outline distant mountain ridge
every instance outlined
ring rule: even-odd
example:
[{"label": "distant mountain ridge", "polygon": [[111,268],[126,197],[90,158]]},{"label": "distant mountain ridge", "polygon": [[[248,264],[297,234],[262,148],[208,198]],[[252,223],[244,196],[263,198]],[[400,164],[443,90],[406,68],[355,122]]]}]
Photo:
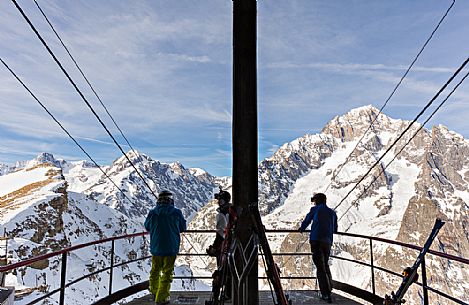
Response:
[{"label": "distant mountain ridge", "polygon": [[[434,244],[433,249],[463,257],[469,257],[469,157],[469,140],[441,125],[434,126],[429,130],[423,128],[384,172],[379,173],[421,126],[417,123],[403,137],[383,160],[337,210],[340,231],[380,237],[416,245],[423,245],[436,217],[446,220],[446,224]],[[325,192],[328,197],[328,205],[334,208],[411,122],[403,120],[393,119],[381,113],[374,106],[364,106],[335,117],[325,126],[320,134],[303,136],[281,146],[272,156],[260,162],[258,172],[259,194],[259,204],[265,226],[270,229],[296,229],[311,206],[309,198],[316,192]],[[467,270],[437,258],[428,258],[433,267],[427,271],[427,276],[432,278],[432,284],[444,291],[460,296],[469,295],[469,284],[460,285],[461,279],[469,277]],[[415,251],[397,249],[377,243],[374,247],[375,263],[399,273],[416,257]],[[371,286],[370,270],[365,267],[333,259],[334,278],[370,290]],[[336,237],[335,255],[368,261],[369,246],[362,241]],[[290,252],[309,252],[307,237],[296,234],[289,234],[283,237],[272,238],[271,246],[275,251]],[[312,276],[310,258],[294,259],[278,258],[283,274]],[[191,221],[191,228],[196,229],[214,225],[215,206],[209,204]],[[383,295],[398,287],[398,279],[376,273],[377,293]],[[408,304],[420,304],[421,294],[413,287],[408,298]],[[316,286],[313,281],[291,282],[290,289]],[[377,120],[357,148],[353,150],[376,116]],[[198,236],[197,241],[204,247],[210,244],[206,237]],[[363,197],[357,200],[374,178],[377,178]],[[445,303],[444,298],[433,298],[432,303]],[[339,170],[351,153],[349,161]],[[194,259],[191,264],[198,265]]]},{"label": "distant mountain ridge", "polygon": [[[434,245],[433,249],[468,258],[469,256],[469,140],[441,125],[434,126],[429,130],[423,128],[396,159],[383,173],[379,174],[420,126],[417,122],[404,136],[383,160],[337,210],[340,231],[376,236],[418,245],[423,245],[436,217],[441,218],[447,222]],[[320,134],[304,136],[281,146],[273,156],[261,162],[259,167],[260,203],[266,227],[295,229],[308,210],[309,197],[315,192],[327,192],[329,206],[335,207],[361,177],[381,156],[408,125],[409,121],[392,119],[371,106],[354,109],[343,115],[335,117],[325,126]],[[469,272],[439,259],[432,259],[433,267],[429,272],[435,284],[443,290],[458,295],[469,295],[469,284],[460,285],[460,278],[469,278]],[[405,258],[410,260],[416,255],[411,251],[405,251],[403,256],[391,249],[376,246],[375,260],[386,262],[386,266],[399,273],[405,266]],[[365,288],[371,288],[370,276],[357,277],[357,274],[370,274],[366,270],[345,268],[341,262],[336,260],[335,276],[346,282],[357,282]],[[336,254],[366,259],[367,246],[339,241],[336,250]],[[298,237],[293,234],[277,246],[286,252],[296,252],[293,246],[298,244]],[[383,294],[393,288],[388,279],[379,274],[377,278],[378,288]],[[378,118],[355,151],[352,150],[378,114]],[[290,265],[286,272],[304,272],[304,266]],[[413,290],[410,304],[419,304],[421,296]],[[376,176],[376,179],[362,199],[357,199]],[[350,160],[339,170],[351,152]],[[433,303],[446,301],[433,299]]]},{"label": "distant mountain ridge", "polygon": [[[71,162],[55,159],[52,154],[42,153],[32,160],[19,162],[13,165],[2,165],[0,179],[0,231],[5,232],[9,239],[8,252],[9,261],[13,262],[86,242],[143,231],[143,222],[149,210],[156,205],[156,198],[144,185],[129,162],[123,157],[116,160],[109,166],[101,167],[123,192],[119,191],[94,164],[86,161]],[[129,152],[128,156],[143,176],[155,194],[164,189],[172,191],[174,195],[176,206],[181,209],[187,219],[191,219],[196,212],[210,200],[220,184],[226,184],[227,178],[214,177],[200,169],[188,169],[179,163],[164,164],[140,153]],[[46,261],[32,268],[21,268],[17,271],[23,275],[19,277],[9,274],[7,278],[7,284],[15,286],[17,290],[32,292],[22,299],[27,303],[40,291],[45,291],[54,283],[59,283],[59,256]],[[92,269],[109,265],[109,244],[91,247],[88,251],[79,251],[68,259],[77,276],[89,273]],[[92,280],[74,285],[74,290],[67,295],[66,304],[82,304],[87,301],[91,302],[96,295],[107,295],[107,287],[100,282],[100,276]],[[114,289],[119,289],[145,280],[149,272],[149,262],[121,267],[122,278],[116,277]],[[144,238],[135,238],[123,244],[116,243],[116,260],[127,260],[135,254],[148,255]],[[175,272],[187,274],[187,267],[181,265]],[[182,285],[187,288],[195,284],[190,281]]]},{"label": "distant mountain ridge", "polygon": [[[460,135],[440,125],[422,129],[385,172],[379,173],[421,125],[415,124],[390,153],[337,210],[340,231],[376,236],[422,246],[436,216],[442,218],[447,222],[434,244],[433,249],[469,258],[469,142]],[[14,259],[20,259],[79,242],[95,239],[96,233],[103,237],[140,231],[142,222],[148,211],[155,203],[155,198],[146,188],[126,159],[122,157],[103,168],[132,201],[128,201],[102,174],[94,165],[86,161],[72,162],[57,160],[50,154],[42,154],[35,159],[10,165],[0,165],[0,181],[14,174],[36,177],[35,188],[19,195],[6,206],[1,202],[7,197],[0,195],[0,217],[2,225],[14,238],[10,247]],[[274,229],[296,229],[310,207],[309,199],[314,192],[326,192],[329,206],[335,207],[360,178],[411,122],[390,118],[372,106],[364,106],[333,118],[319,134],[303,136],[283,145],[270,157],[260,162],[258,170],[259,204],[265,226]],[[215,177],[200,169],[188,169],[178,162],[165,164],[139,153],[128,152],[129,156],[154,191],[168,189],[174,192],[177,204],[191,221],[189,225],[190,229],[209,229],[215,227],[216,205],[212,198],[219,185],[231,189],[230,177]],[[463,279],[469,278],[469,271],[436,258],[429,258],[428,278],[440,289],[462,297],[469,295],[469,286]],[[415,252],[374,244],[375,262],[398,273],[416,256]],[[336,279],[370,290],[371,280],[369,269],[333,260],[333,272]],[[276,251],[293,252],[309,252],[306,237],[295,233],[274,237],[270,246]],[[337,237],[333,254],[368,261],[369,245]],[[292,260],[277,258],[284,274],[311,275],[311,262],[309,257]],[[200,272],[208,276],[215,265],[200,257],[188,258],[178,259],[178,264],[187,268],[176,272]],[[213,235],[191,235],[191,241],[183,239],[182,249],[201,252],[211,243]],[[398,279],[376,273],[377,292],[382,295],[396,289]],[[132,276],[120,283],[122,287],[147,276],[148,264],[131,270]],[[121,258],[142,246],[143,240],[119,250]],[[410,293],[409,304],[419,304],[421,297],[414,288]],[[314,287],[314,282],[306,281],[299,284],[292,281],[289,288]],[[355,151],[353,149],[377,115],[377,120]],[[378,177],[363,198],[356,200],[374,177]],[[52,278],[53,268],[46,269],[44,278]],[[48,214],[55,220],[48,223],[41,222]],[[34,286],[34,278],[29,278],[23,285]],[[102,256],[95,264],[102,264],[107,260]],[[340,168],[351,153],[350,159],[339,173]],[[443,299],[432,299],[433,303],[445,303]],[[87,291],[87,287],[80,287],[81,291]],[[41,234],[34,233],[39,227]]]}]

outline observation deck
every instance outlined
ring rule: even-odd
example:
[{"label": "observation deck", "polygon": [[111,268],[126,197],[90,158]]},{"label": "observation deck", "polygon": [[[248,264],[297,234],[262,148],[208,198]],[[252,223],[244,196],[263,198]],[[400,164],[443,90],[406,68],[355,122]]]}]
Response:
[{"label": "observation deck", "polygon": [[[57,265],[58,274],[56,278],[48,279],[48,286],[41,289],[32,289],[33,293],[21,295],[21,304],[42,304],[46,299],[55,300],[60,305],[77,303],[71,296],[78,285],[91,285],[89,280],[99,277],[99,284],[103,289],[88,303],[97,304],[113,304],[120,300],[127,299],[129,305],[142,304],[151,304],[152,296],[147,293],[149,268],[141,278],[142,282],[129,286],[123,285],[122,279],[128,275],[121,272],[133,264],[150,265],[151,257],[148,251],[149,244],[146,232],[108,238],[74,246],[55,252],[42,255],[0,267],[0,273],[21,273],[26,277],[38,270],[34,267],[39,262],[46,260]],[[340,261],[351,270],[357,270],[356,266],[361,266],[362,273],[368,273],[369,281],[361,285],[352,277],[347,284],[342,278],[335,278],[333,300],[335,304],[382,304],[382,297],[397,289],[402,276],[397,269],[384,260],[377,259],[378,244],[395,247],[414,252],[415,258],[422,247],[374,237],[345,233],[337,233],[335,239],[339,244],[344,238],[349,239],[368,248],[366,259],[357,259],[342,255],[334,250],[338,245],[334,246],[332,258],[335,264]],[[273,254],[281,269],[285,267],[287,259],[292,264],[302,257],[307,261],[307,268],[302,268],[301,273],[284,272],[281,277],[285,292],[289,295],[294,304],[325,304],[318,296],[314,283],[316,279],[312,268],[311,253],[305,247],[295,252],[274,252]],[[419,296],[420,304],[456,304],[467,305],[469,301],[465,296],[455,295],[441,289],[432,276],[427,278],[427,274],[435,274],[432,264],[425,265],[425,259],[419,269],[420,280],[413,284],[414,296]],[[181,291],[172,291],[172,304],[203,304],[210,296],[210,288],[211,278],[209,273],[202,274],[196,272],[188,274],[176,274],[174,282],[204,281],[205,289],[194,288]],[[84,269],[71,259],[80,251],[90,253],[90,257],[104,253],[107,260],[102,267],[91,270],[86,267],[91,263],[80,260]],[[135,242],[139,239],[147,247],[126,260],[118,257],[116,244],[121,243],[131,246],[131,241]],[[469,268],[469,260],[430,250],[427,260],[431,261],[436,258],[446,260],[448,264],[460,264],[462,268]],[[192,258],[202,260],[210,259],[200,251],[190,252],[194,247],[188,247],[179,254],[180,259]],[[273,304],[271,292],[260,287],[259,298],[259,305]],[[185,232],[182,240],[194,240],[194,234],[216,234],[211,230],[190,230]],[[269,237],[274,238],[279,234],[300,234],[296,230],[265,230]],[[306,281],[314,285],[304,286],[305,291],[292,286],[292,282],[302,283]],[[259,284],[267,278],[259,274]],[[83,270],[82,274],[77,273],[77,270]],[[134,294],[136,300],[130,300]]]},{"label": "observation deck", "polygon": [[[178,305],[204,305],[206,300],[210,299],[210,291],[190,291],[186,292],[171,292],[171,304]],[[294,305],[321,305],[326,303],[318,297],[318,291],[310,290],[296,290],[287,292]],[[355,301],[340,295],[333,293],[333,304],[350,305],[355,305],[364,304],[364,303]],[[154,305],[154,298],[150,293],[149,295],[136,299],[126,304],[127,305]],[[263,290],[264,291],[259,291],[259,305],[271,305],[273,304],[271,292]],[[224,301],[226,305],[230,305],[233,303]]]}]

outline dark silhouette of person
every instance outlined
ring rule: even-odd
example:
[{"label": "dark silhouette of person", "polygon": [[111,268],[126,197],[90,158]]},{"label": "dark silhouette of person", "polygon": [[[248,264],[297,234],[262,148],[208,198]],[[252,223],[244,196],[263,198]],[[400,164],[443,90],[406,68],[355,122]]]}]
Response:
[{"label": "dark silhouette of person", "polygon": [[310,243],[313,260],[316,267],[316,273],[321,293],[321,298],[327,302],[332,303],[331,293],[332,291],[332,277],[328,262],[329,260],[331,247],[333,242],[333,233],[337,232],[337,216],[334,210],[333,210],[326,205],[327,198],[325,194],[321,193],[316,193],[311,199],[311,201],[314,205],[306,216],[301,225],[298,231],[303,232],[311,222]]},{"label": "dark silhouette of person", "polygon": [[[230,199],[231,201],[231,196],[229,192],[220,189],[220,192],[215,194],[214,197],[216,199],[219,206],[217,209],[216,222],[216,237],[213,243],[206,251],[211,256],[215,256],[217,260],[217,270],[214,274],[214,278],[218,276],[221,276],[220,273],[222,261],[222,245],[226,234],[225,230],[228,225],[229,219],[229,210],[231,206]],[[224,288],[224,295],[225,301],[231,300],[232,281],[231,274],[229,270],[225,270],[226,274],[226,282]]]}]

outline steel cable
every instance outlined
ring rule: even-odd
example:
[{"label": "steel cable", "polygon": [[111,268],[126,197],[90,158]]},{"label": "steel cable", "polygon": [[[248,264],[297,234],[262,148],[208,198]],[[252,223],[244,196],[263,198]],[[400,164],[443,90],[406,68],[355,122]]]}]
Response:
[{"label": "steel cable", "polygon": [[413,66],[438,29],[443,21],[446,17],[454,5],[456,0],[453,0],[452,3],[438,23],[418,53],[396,85],[389,96],[379,110],[378,114],[375,117],[371,122],[369,126],[366,130],[344,162],[339,166],[338,170],[334,172],[330,182],[326,188],[324,192],[326,192],[345,165],[345,164],[349,162],[351,157],[368,132],[372,127],[375,122],[386,106],[389,101],[393,96]]},{"label": "steel cable", "polygon": [[16,0],[11,0],[38,38],[60,68],[74,88],[91,111],[97,119],[116,145],[127,160],[134,169],[139,177],[141,178],[144,184],[156,199],[158,199],[158,197],[151,188],[146,181],[140,172],[133,163],[124,151],[121,146],[116,140],[112,134],[88,101],[76,84],[72,79],[61,63],[52,51],[40,34],[36,28],[19,5]]},{"label": "steel cable", "polygon": [[359,200],[366,194],[369,189],[373,184],[379,177],[390,165],[400,154],[404,149],[410,143],[426,124],[446,102],[452,95],[456,90],[464,81],[468,77],[469,71],[453,89],[447,96],[430,115],[416,131],[412,136],[403,146],[396,154],[387,165],[383,168],[381,170],[374,178],[370,183],[362,192],[359,197],[358,197],[352,202],[350,206],[343,214],[338,220],[339,222],[355,204]]},{"label": "steel cable", "polygon": [[388,148],[383,154],[370,168],[359,180],[354,186],[339,203],[339,204],[334,207],[335,211],[345,200],[358,186],[368,175],[373,169],[377,165],[381,162],[381,161],[404,135],[412,126],[423,114],[432,104],[446,88],[454,79],[467,64],[469,61],[468,57],[464,62],[448,80],[436,94],[425,106],[415,118],[410,123],[406,128]]},{"label": "steel cable", "polygon": [[41,13],[47,22],[58,39],[75,65],[78,70],[90,88],[108,115],[124,139],[135,155],[137,155],[136,151],[132,146],[127,138],[121,129],[118,125],[116,121],[109,111],[92,85],[88,79],[67,47],[44,12],[37,1],[33,0]]},{"label": "steel cable", "polygon": [[59,126],[67,135],[82,151],[99,169],[105,176],[121,193],[129,202],[134,203],[124,192],[109,176],[95,160],[91,156],[82,146],[65,128],[55,117],[48,109],[25,84],[10,67],[6,64],[2,58],[0,58],[1,62],[18,81],[29,93],[37,102],[47,113]]}]

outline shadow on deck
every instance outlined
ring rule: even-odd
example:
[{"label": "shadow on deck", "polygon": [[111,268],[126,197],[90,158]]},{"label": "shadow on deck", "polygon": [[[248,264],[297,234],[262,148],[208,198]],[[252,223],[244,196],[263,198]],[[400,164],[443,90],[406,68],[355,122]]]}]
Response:
[{"label": "shadow on deck", "polygon": [[[178,305],[204,305],[206,300],[210,300],[210,291],[173,291],[171,294],[171,304]],[[288,293],[293,305],[305,305],[328,304],[319,298],[317,291],[307,290],[295,290],[293,291],[289,291]],[[368,303],[361,303],[333,293],[333,304],[349,305],[370,304]],[[147,305],[154,304],[154,295],[149,294],[141,298],[136,299],[126,304],[128,305]],[[259,305],[271,305],[273,304],[271,292],[269,291],[259,291]],[[230,305],[233,303],[231,302],[225,302],[225,304]]]}]

